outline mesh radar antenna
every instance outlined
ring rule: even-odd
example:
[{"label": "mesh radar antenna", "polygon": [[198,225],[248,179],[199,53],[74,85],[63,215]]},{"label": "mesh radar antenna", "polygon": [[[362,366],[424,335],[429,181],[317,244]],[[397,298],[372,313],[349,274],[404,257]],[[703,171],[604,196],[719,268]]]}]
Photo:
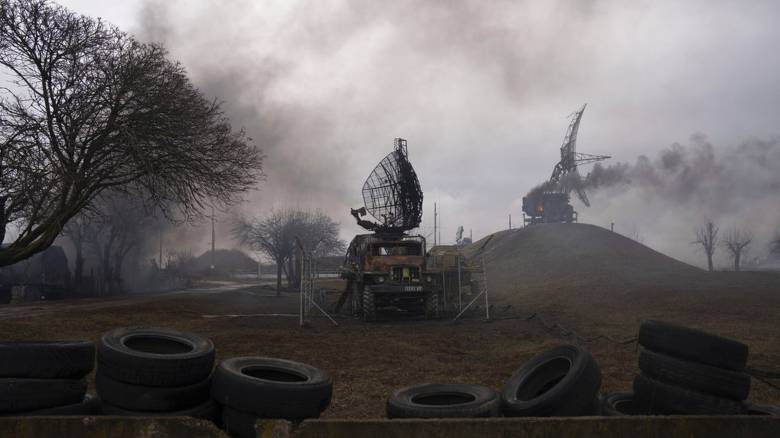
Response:
[{"label": "mesh radar antenna", "polygon": [[[383,159],[373,170],[363,185],[362,194],[365,206],[356,210],[350,210],[359,225],[368,230],[383,233],[401,233],[416,228],[420,225],[422,217],[423,194],[416,174],[408,158],[407,141],[401,138],[396,138],[394,144],[394,150]],[[368,213],[378,222],[363,219]]]},{"label": "mesh radar antenna", "polygon": [[561,157],[560,161],[554,167],[550,182],[554,192],[561,193],[568,195],[571,191],[575,191],[580,199],[586,206],[590,206],[589,200],[582,187],[581,180],[578,170],[578,166],[597,162],[612,158],[609,156],[580,153],[576,151],[576,144],[578,131],[581,119],[587,104],[584,104],[581,109],[571,115],[571,121],[566,132],[560,151]]}]

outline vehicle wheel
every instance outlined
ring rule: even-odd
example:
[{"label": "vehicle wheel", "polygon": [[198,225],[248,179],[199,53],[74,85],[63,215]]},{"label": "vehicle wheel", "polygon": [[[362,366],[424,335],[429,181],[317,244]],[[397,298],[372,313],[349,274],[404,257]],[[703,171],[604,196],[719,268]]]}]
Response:
[{"label": "vehicle wheel", "polygon": [[386,409],[388,418],[456,418],[489,417],[497,416],[500,410],[500,395],[492,389],[483,386],[460,384],[424,384],[408,387],[395,391],[387,401]]},{"label": "vehicle wheel", "polygon": [[221,419],[223,430],[233,437],[240,438],[255,438],[257,434],[255,427],[256,422],[258,419],[257,415],[236,410],[228,406],[223,406]]},{"label": "vehicle wheel", "polygon": [[545,351],[535,356],[514,372],[502,391],[503,409],[505,416],[571,416],[586,415],[590,413],[601,383],[601,374],[599,366],[588,352],[572,345],[563,345]]},{"label": "vehicle wheel", "polygon": [[0,413],[31,411],[79,403],[84,397],[87,387],[86,379],[42,379],[20,378],[0,378]]},{"label": "vehicle wheel", "polygon": [[606,416],[617,416],[638,415],[642,415],[642,413],[637,407],[634,402],[634,394],[630,392],[618,392],[614,393],[609,393],[604,395],[601,410],[601,415]]},{"label": "vehicle wheel", "polygon": [[220,406],[213,400],[209,400],[196,406],[186,409],[174,411],[158,412],[128,410],[110,404],[103,401],[102,406],[103,413],[106,415],[115,416],[145,417],[154,416],[183,416],[209,420],[216,423],[220,420]]},{"label": "vehicle wheel", "polygon": [[94,367],[95,361],[95,350],[93,342],[83,341],[8,341],[0,343],[0,377],[33,378],[56,378],[79,379],[90,373]]},{"label": "vehicle wheel", "polygon": [[90,416],[101,415],[102,411],[101,406],[101,402],[99,398],[86,394],[81,402],[77,403],[37,410],[3,415],[7,416]]},{"label": "vehicle wheel", "polygon": [[635,377],[633,387],[635,396],[634,400],[638,409],[649,414],[660,414],[664,415],[677,414],[702,415],[736,415],[743,412],[741,403],[736,401],[703,393],[660,381],[641,374]]},{"label": "vehicle wheel", "polygon": [[98,366],[101,373],[117,381],[144,386],[182,386],[194,384],[205,380],[212,371],[214,360],[214,346],[211,341],[193,334],[166,329],[154,328],[120,328],[107,333],[101,338],[98,349]]},{"label": "vehicle wheel", "polygon": [[640,327],[638,339],[639,344],[654,351],[716,367],[724,368],[736,371],[743,371],[747,362],[748,346],[740,342],[697,330],[658,321],[644,321]]},{"label": "vehicle wheel", "polygon": [[694,390],[718,396],[741,401],[746,399],[749,393],[751,379],[748,374],[675,358],[645,349],[639,354],[639,367],[646,376]]},{"label": "vehicle wheel", "polygon": [[107,403],[117,407],[129,410],[150,411],[160,412],[182,410],[201,404],[210,398],[210,379],[205,379],[192,385],[167,387],[134,385],[118,381],[106,376],[99,369],[95,378],[95,383],[98,395]]},{"label": "vehicle wheel", "polygon": [[281,418],[295,420],[310,418],[318,418],[321,412],[329,405],[332,394],[332,380],[324,371],[305,364],[282,359],[259,357],[239,357],[225,360],[217,367],[212,382],[212,397],[222,404],[243,412],[250,413],[262,418]]},{"label": "vehicle wheel", "polygon": [[780,417],[780,406],[766,405],[747,403],[744,406],[744,413],[747,415],[754,415],[773,416]]},{"label": "vehicle wheel", "polygon": [[367,288],[363,288],[362,295],[362,303],[363,317],[364,321],[376,321],[376,307],[375,296],[374,292]]},{"label": "vehicle wheel", "polygon": [[425,308],[426,318],[430,319],[439,318],[439,296],[435,293],[430,293],[425,299]]}]

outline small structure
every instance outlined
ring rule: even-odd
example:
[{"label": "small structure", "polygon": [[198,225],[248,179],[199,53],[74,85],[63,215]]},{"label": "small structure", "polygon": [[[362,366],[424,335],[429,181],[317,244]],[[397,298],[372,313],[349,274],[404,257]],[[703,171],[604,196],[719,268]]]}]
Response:
[{"label": "small structure", "polygon": [[472,301],[487,291],[486,278],[481,259],[477,260],[465,257],[462,251],[463,247],[459,245],[440,245],[432,248],[429,253],[428,262],[428,270],[436,275],[439,280],[443,312],[452,315],[460,314]]}]

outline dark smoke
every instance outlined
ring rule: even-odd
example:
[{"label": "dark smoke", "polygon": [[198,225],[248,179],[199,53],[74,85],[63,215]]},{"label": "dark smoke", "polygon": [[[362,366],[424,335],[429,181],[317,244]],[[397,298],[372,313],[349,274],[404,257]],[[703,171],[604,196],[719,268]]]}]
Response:
[{"label": "dark smoke", "polygon": [[[319,208],[341,223],[345,240],[358,231],[348,209],[361,206],[360,187],[373,166],[392,149],[393,137],[407,137],[411,159],[425,193],[424,228],[432,228],[433,202],[438,202],[445,236],[453,236],[458,225],[473,230],[476,238],[507,226],[507,213],[520,214],[520,200],[530,186],[549,177],[569,112],[584,102],[590,102],[579,137],[584,152],[631,157],[699,128],[731,142],[749,132],[764,136],[777,133],[778,57],[771,57],[777,40],[777,2],[753,2],[751,8],[709,3],[590,1],[498,1],[458,0],[443,2],[352,0],[255,2],[249,0],[217,1],[146,1],[133,32],[142,40],[163,42],[186,67],[203,92],[226,102],[225,110],[237,126],[243,126],[266,154],[267,181],[249,199],[242,214],[253,215],[284,207]],[[705,198],[706,208],[693,205],[699,197],[720,199],[720,191],[701,187],[697,172],[674,167],[675,161],[693,165],[690,151],[680,159],[671,147],[664,166],[648,158],[622,169],[611,166],[593,170],[592,209],[579,208],[581,220],[619,228],[637,225],[649,244],[677,255],[694,254],[686,244],[693,222],[729,207],[732,211],[721,219],[739,223],[761,222],[753,212],[770,208],[764,205],[736,208]],[[217,224],[218,247],[230,240],[224,216]],[[192,234],[198,248],[208,248],[208,229]],[[674,249],[657,244],[664,236],[682,244]],[[760,60],[762,68],[744,69]]]},{"label": "dark smoke", "polygon": [[[658,245],[677,254],[686,254],[684,247],[691,241],[693,228],[707,220],[713,220],[724,232],[732,227],[752,232],[756,237],[751,250],[751,257],[763,257],[768,253],[770,243],[780,224],[780,138],[749,139],[734,147],[715,147],[704,134],[694,134],[687,145],[676,143],[662,151],[655,157],[640,156],[634,164],[620,163],[609,165],[596,165],[583,181],[583,185],[596,201],[592,209],[579,209],[591,218],[596,218],[606,223],[619,221],[624,228],[637,226],[659,244],[658,235],[678,236],[678,242]],[[681,257],[701,264],[699,259],[693,258],[693,248],[688,248],[689,257]]]},{"label": "dark smoke", "polygon": [[594,190],[617,187],[636,188],[675,204],[693,203],[699,206],[711,207],[713,211],[745,207],[750,201],[769,198],[780,199],[780,137],[767,140],[751,139],[734,148],[720,148],[718,153],[704,134],[694,134],[687,146],[676,143],[660,152],[656,158],[652,160],[646,156],[640,156],[635,164],[619,163],[608,165],[596,164],[590,173],[583,181],[583,188]]}]

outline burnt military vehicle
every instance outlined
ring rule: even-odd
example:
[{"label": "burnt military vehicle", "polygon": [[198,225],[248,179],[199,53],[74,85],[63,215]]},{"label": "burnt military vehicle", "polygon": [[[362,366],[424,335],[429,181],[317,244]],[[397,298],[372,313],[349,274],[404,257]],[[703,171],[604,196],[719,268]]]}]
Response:
[{"label": "burnt military vehicle", "polygon": [[570,192],[575,192],[580,200],[586,207],[590,207],[590,202],[584,190],[583,181],[578,171],[578,166],[594,163],[605,160],[612,157],[601,155],[594,155],[577,152],[576,148],[577,136],[582,116],[586,106],[584,105],[578,110],[573,113],[560,150],[560,160],[555,166],[549,180],[533,189],[522,200],[522,209],[525,215],[526,224],[546,223],[577,222],[577,214],[570,202]]},{"label": "burnt military vehicle", "polygon": [[[401,315],[423,315],[430,318],[438,316],[439,302],[435,277],[426,271],[427,255],[425,238],[418,235],[410,235],[406,233],[418,227],[421,221],[423,196],[417,176],[409,161],[406,139],[396,138],[394,150],[377,165],[364,184],[362,191],[365,207],[350,210],[358,224],[373,233],[357,235],[350,244],[341,270],[341,277],[347,280],[346,287],[336,306],[336,312],[340,311],[343,305],[350,301],[353,311],[367,321],[375,320],[379,311]],[[373,222],[365,217],[369,215],[379,222]]]}]

